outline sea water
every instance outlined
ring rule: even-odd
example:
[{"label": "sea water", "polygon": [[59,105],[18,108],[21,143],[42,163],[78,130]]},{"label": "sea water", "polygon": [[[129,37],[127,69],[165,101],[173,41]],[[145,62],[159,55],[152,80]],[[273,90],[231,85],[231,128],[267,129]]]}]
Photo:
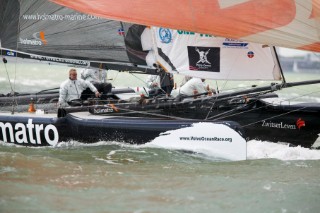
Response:
[{"label": "sea water", "polygon": [[318,212],[320,207],[320,151],[258,141],[248,141],[248,160],[232,162],[216,160],[214,156],[205,156],[201,154],[142,146],[126,145],[114,142],[100,142],[94,145],[85,145],[73,141],[60,144],[58,147],[34,148],[19,147],[5,144],[0,144],[0,212],[154,212]]},{"label": "sea water", "polygon": [[[65,141],[54,147],[30,148],[0,142],[0,212],[115,212],[234,212],[311,212],[319,212],[320,206],[320,150],[313,150],[300,147],[290,147],[285,144],[276,144],[265,141],[248,141],[247,146],[247,156],[248,160],[231,162],[208,155],[192,152],[187,152],[155,147],[148,143],[144,145],[130,145],[113,141],[101,141],[94,144],[82,144],[75,141]],[[14,71],[7,64],[11,87],[8,83],[7,71],[0,65],[0,93],[10,92],[10,87],[22,92],[58,87],[60,82],[67,78],[67,72],[69,68],[53,66],[39,66],[27,65],[16,67]],[[309,87],[302,87],[280,95],[284,97],[294,97],[309,93],[304,97],[316,102],[320,96],[310,94],[318,90],[316,85],[316,89]],[[112,84],[120,83],[128,87],[133,81],[128,82],[121,80],[119,74],[114,74]],[[290,73],[291,78],[317,78],[315,74],[299,74]],[[135,84],[142,86],[144,77],[140,76],[134,76]],[[44,74],[48,69],[51,74]]]}]

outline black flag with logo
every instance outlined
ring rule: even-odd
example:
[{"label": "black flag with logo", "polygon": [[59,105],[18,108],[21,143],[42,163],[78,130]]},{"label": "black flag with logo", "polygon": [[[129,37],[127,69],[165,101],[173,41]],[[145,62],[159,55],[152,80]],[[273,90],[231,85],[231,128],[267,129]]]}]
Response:
[{"label": "black flag with logo", "polygon": [[202,47],[188,46],[188,50],[189,66],[190,70],[199,70],[203,71],[220,72],[220,48],[218,47]]}]

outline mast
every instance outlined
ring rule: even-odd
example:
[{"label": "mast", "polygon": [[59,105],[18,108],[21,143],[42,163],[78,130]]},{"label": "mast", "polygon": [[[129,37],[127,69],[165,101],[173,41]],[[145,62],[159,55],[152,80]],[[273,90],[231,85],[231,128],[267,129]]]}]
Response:
[{"label": "mast", "polygon": [[279,59],[278,54],[276,50],[275,46],[273,46],[273,50],[275,55],[275,60],[276,58],[275,63],[277,63],[280,70],[281,75],[282,79],[282,83],[285,84],[286,84],[286,80],[284,75],[283,72],[281,64]]}]

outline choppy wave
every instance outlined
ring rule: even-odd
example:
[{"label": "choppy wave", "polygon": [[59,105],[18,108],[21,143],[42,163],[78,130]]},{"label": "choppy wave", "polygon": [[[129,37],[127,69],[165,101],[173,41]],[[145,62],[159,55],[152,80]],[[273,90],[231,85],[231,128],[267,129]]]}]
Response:
[{"label": "choppy wave", "polygon": [[272,142],[260,141],[252,140],[247,143],[247,158],[250,159],[263,159],[270,158],[282,160],[319,160],[320,158],[320,150],[316,150],[312,149],[304,148],[300,146],[295,147],[291,147],[287,144],[273,143]]},{"label": "choppy wave", "polygon": [[[247,160],[270,159],[276,159],[284,161],[305,160],[320,160],[320,150],[305,148],[299,146],[295,147],[292,147],[287,144],[276,143],[264,141],[250,140],[252,141],[247,142]],[[110,158],[116,153],[127,152],[133,152],[138,155],[140,154],[144,155],[149,151],[152,157],[157,155],[154,149],[158,150],[157,152],[165,151],[166,152],[173,149],[169,148],[155,146],[151,143],[140,145],[129,144],[120,142],[110,141],[101,141],[94,143],[84,143],[76,141],[69,141],[67,142],[62,142],[58,143],[55,147],[27,147],[33,149],[78,149],[89,147],[109,147],[105,158],[101,158],[97,157],[96,160],[104,161],[111,164],[115,164],[118,163],[114,161]],[[185,152],[181,146],[180,152],[187,155],[192,153],[192,156],[215,161],[219,161],[223,160],[216,157],[207,152],[205,153],[186,151]],[[7,143],[0,141],[1,146],[20,148],[25,148],[24,146]],[[134,162],[135,160],[129,158],[125,160]]]}]

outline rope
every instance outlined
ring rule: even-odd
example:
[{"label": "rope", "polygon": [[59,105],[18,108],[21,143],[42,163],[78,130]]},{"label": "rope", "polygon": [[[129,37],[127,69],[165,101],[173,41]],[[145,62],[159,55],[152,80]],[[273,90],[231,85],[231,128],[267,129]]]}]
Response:
[{"label": "rope", "polygon": [[4,57],[2,59],[4,66],[7,76],[11,91],[11,94],[14,94],[14,92],[12,84],[10,80],[10,79],[9,75],[8,70],[6,65],[7,61]]},{"label": "rope", "polygon": [[[266,106],[262,106],[257,108],[252,109],[241,112],[228,115],[226,115],[228,116],[218,117],[224,114],[229,113],[233,111],[238,110],[247,106],[249,105],[246,105],[242,106],[235,109],[230,110],[211,117],[208,119],[210,119],[214,118],[219,117],[218,119],[213,119],[213,121],[224,119],[230,117],[237,115],[240,115],[244,113],[247,113],[252,111],[261,109],[266,107],[267,106],[273,106],[272,104],[266,103]],[[308,108],[307,105],[306,107],[302,107],[285,113],[280,113],[282,114],[277,115],[264,119],[244,125],[243,125],[240,127],[245,127],[250,126],[263,121],[264,120],[268,120],[274,118],[280,117],[291,113],[294,112],[302,110]],[[253,104],[257,102],[258,100],[255,101],[249,104]],[[283,100],[286,101],[288,101],[287,100]],[[289,100],[291,99],[287,99]]]}]

